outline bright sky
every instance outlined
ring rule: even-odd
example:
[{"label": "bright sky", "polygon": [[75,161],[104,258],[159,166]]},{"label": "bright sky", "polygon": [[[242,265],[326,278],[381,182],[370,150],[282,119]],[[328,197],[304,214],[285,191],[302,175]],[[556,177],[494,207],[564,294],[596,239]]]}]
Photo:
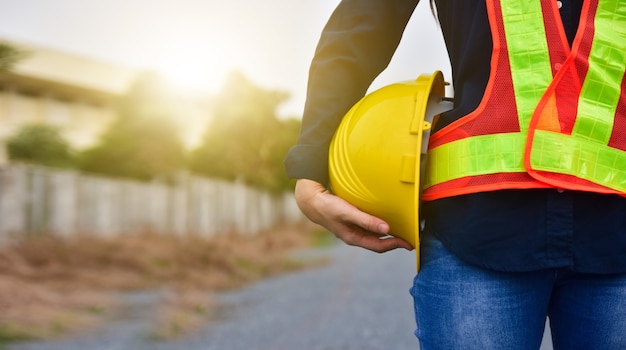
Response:
[{"label": "bright sky", "polygon": [[[281,115],[300,116],[304,104],[308,68],[321,30],[339,0],[106,0],[0,0],[0,38],[43,46],[135,68],[153,68],[179,83],[203,88],[214,92],[220,85],[225,74],[230,70],[240,70],[255,83],[267,88],[288,91],[292,97],[280,110]],[[372,89],[397,81],[412,79],[422,73],[429,73],[437,69],[442,70],[447,80],[450,76],[449,66],[440,33],[426,1],[422,1],[412,19],[401,44],[389,68],[373,84]]]}]

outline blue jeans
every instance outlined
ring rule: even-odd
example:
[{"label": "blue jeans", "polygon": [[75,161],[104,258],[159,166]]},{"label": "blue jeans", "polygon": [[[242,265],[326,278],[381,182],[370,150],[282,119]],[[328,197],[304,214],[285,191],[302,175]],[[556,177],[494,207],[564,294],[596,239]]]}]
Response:
[{"label": "blue jeans", "polygon": [[420,272],[415,278],[411,293],[414,297],[417,328],[415,333],[419,340],[421,350],[487,349],[539,349],[542,340],[546,319],[549,319],[554,349],[626,349],[626,274],[614,275],[594,275],[577,273],[562,269],[555,269],[516,273],[499,272],[478,268],[461,261],[444,248],[441,242],[429,235],[424,235],[421,243],[422,265]]}]

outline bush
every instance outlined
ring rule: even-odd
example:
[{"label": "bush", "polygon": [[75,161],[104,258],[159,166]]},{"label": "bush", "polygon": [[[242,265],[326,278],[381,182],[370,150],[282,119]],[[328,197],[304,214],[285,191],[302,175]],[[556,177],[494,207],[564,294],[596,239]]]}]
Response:
[{"label": "bush", "polygon": [[75,166],[73,153],[69,144],[63,137],[59,129],[55,126],[44,124],[29,124],[20,128],[16,134],[7,140],[6,146],[9,159],[13,161],[20,161],[35,164],[48,166],[70,168]]}]

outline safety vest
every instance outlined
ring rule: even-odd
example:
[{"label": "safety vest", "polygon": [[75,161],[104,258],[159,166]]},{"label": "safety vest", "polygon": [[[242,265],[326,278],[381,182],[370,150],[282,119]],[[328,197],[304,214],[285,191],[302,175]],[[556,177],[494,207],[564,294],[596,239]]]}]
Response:
[{"label": "safety vest", "polygon": [[486,0],[493,41],[490,75],[483,98],[477,109],[431,136],[422,199],[431,200],[464,194],[505,189],[555,188],[626,195],[626,82],[624,75],[626,68],[626,0],[586,0],[583,5],[578,33],[570,49],[555,0]]}]

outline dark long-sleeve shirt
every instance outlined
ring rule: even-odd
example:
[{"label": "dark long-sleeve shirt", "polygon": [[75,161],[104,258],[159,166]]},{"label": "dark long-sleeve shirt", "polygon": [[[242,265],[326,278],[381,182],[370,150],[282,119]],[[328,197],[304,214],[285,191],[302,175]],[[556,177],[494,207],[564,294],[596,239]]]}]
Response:
[{"label": "dark long-sleeve shirt", "polygon": [[[426,220],[426,231],[437,236],[451,251],[470,263],[489,268],[506,271],[522,271],[562,267],[581,272],[600,273],[626,272],[626,198],[620,196],[549,189],[503,190],[451,197],[422,203],[422,215]],[[326,184],[328,180],[328,146],[337,126],[348,109],[364,95],[372,81],[387,67],[418,0],[344,0],[337,7],[323,31],[310,69],[307,97],[299,141],[284,158],[287,174],[293,178],[307,178]],[[484,0],[437,0],[437,13],[451,63],[454,91],[454,109],[443,114],[435,127],[435,131],[473,111],[480,103],[489,77],[492,39]],[[571,43],[576,32],[583,0],[562,0],[560,11],[567,36]]]}]

